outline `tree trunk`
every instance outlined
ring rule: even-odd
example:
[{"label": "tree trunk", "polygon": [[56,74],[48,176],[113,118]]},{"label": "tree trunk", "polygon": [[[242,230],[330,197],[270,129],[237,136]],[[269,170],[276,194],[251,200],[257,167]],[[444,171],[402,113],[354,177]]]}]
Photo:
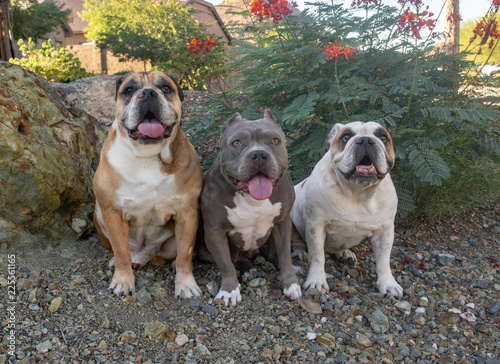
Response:
[{"label": "tree trunk", "polygon": [[12,28],[10,18],[10,0],[0,0],[0,50],[1,60],[6,61],[14,57],[14,49],[13,44],[14,40],[12,34]]},{"label": "tree trunk", "polygon": [[446,36],[444,48],[446,54],[456,54],[460,52],[460,19],[459,4],[459,0],[446,0],[446,23],[445,32]]}]

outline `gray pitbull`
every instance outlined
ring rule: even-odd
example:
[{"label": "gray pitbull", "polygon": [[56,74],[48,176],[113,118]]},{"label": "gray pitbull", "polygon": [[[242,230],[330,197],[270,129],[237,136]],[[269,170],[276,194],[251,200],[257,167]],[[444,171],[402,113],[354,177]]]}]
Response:
[{"label": "gray pitbull", "polygon": [[255,255],[268,240],[269,257],[280,269],[285,295],[293,299],[301,298],[301,291],[291,262],[291,220],[289,215],[295,198],[293,186],[290,176],[286,172],[288,160],[284,134],[268,108],[263,119],[247,121],[237,112],[222,128],[220,140],[220,152],[217,158],[205,176],[201,197],[201,209],[204,222],[204,235],[207,252],[204,245],[200,246],[198,258],[216,263],[221,272],[222,277],[221,288],[216,297],[224,300],[226,305],[236,305],[241,299],[240,287],[234,263],[243,262],[248,269],[248,258]]}]

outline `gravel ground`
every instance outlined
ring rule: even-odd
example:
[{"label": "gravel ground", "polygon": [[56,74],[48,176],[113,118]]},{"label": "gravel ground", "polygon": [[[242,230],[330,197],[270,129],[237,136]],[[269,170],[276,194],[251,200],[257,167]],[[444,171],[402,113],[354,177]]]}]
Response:
[{"label": "gravel ground", "polygon": [[[477,363],[500,364],[500,199],[466,211],[444,221],[428,223],[409,228],[397,225],[391,264],[395,277],[405,290],[403,299],[381,296],[377,291],[374,260],[369,243],[363,243],[354,249],[359,261],[352,265],[327,258],[326,267],[329,275],[330,293],[307,290],[300,301],[291,301],[284,296],[276,268],[259,256],[253,261],[258,273],[253,280],[242,282],[242,303],[230,309],[213,300],[221,280],[216,265],[194,262],[194,275],[203,292],[203,297],[179,301],[174,298],[174,273],[169,262],[157,258],[135,273],[137,290],[135,295],[123,298],[111,295],[107,290],[112,273],[108,265],[111,254],[100,245],[97,235],[83,241],[57,242],[42,249],[0,245],[0,311],[3,330],[0,334],[0,363],[254,363]],[[16,291],[13,304],[8,296],[9,276],[15,267]],[[296,261],[306,272],[308,264],[304,261]],[[9,268],[9,258],[15,255],[15,264]],[[9,355],[14,347],[15,355]]]}]

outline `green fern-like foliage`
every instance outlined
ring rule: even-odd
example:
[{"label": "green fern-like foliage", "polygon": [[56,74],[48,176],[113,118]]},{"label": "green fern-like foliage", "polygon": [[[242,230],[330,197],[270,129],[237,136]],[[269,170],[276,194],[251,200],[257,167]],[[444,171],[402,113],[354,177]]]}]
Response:
[{"label": "green fern-like foliage", "polygon": [[[486,81],[472,78],[467,71],[475,67],[465,59],[465,54],[445,55],[434,51],[431,38],[416,39],[398,28],[401,10],[381,4],[366,6],[363,18],[355,12],[340,5],[316,3],[300,15],[288,17],[284,22],[252,28],[254,32],[247,31],[248,38],[240,41],[235,49],[236,59],[233,65],[241,85],[227,94],[224,119],[233,111],[241,112],[248,119],[257,119],[265,108],[272,108],[289,139],[289,169],[296,184],[308,176],[317,162],[326,151],[325,138],[333,124],[355,121],[375,121],[389,128],[396,143],[397,161],[392,176],[399,194],[400,216],[416,209],[418,213],[434,217],[440,215],[431,213],[432,209],[449,212],[468,199],[463,196],[454,196],[449,191],[468,193],[463,189],[454,189],[454,179],[462,181],[462,176],[473,176],[475,171],[498,171],[497,161],[500,154],[498,129],[493,128],[500,117],[499,110],[472,100],[467,93],[469,84]],[[331,42],[355,49],[353,57],[328,59],[321,49]],[[483,196],[488,196],[500,186],[499,178],[486,184],[482,178],[468,179]],[[449,210],[438,205],[442,202],[428,196],[442,196]]]}]

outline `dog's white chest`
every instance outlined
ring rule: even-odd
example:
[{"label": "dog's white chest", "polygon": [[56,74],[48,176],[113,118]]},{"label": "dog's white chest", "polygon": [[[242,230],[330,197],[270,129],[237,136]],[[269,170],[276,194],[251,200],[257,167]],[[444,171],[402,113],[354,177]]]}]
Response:
[{"label": "dog's white chest", "polygon": [[235,208],[226,207],[229,222],[235,227],[229,235],[240,234],[244,243],[242,250],[246,251],[250,250],[254,250],[258,248],[257,241],[267,235],[269,231],[274,225],[274,219],[280,214],[282,205],[280,202],[273,204],[269,199],[263,200],[255,200],[250,195],[246,194],[237,193],[234,198]]}]

